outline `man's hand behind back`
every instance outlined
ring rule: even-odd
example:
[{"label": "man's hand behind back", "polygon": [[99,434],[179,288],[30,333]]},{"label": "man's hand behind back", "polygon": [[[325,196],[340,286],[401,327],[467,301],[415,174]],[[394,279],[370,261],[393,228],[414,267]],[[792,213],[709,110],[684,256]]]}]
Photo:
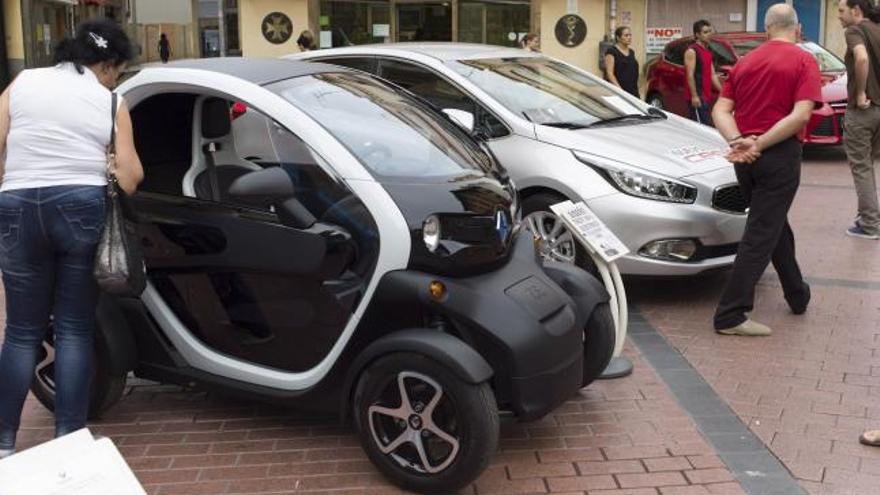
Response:
[{"label": "man's hand behind back", "polygon": [[724,158],[733,163],[754,163],[760,156],[760,150],[757,141],[757,136],[747,136],[738,138],[730,143],[730,149]]}]

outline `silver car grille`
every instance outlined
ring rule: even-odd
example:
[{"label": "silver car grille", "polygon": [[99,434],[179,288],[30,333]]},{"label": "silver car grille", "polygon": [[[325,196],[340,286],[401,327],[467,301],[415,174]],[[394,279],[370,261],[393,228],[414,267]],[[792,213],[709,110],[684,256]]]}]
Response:
[{"label": "silver car grille", "polygon": [[738,184],[730,184],[716,188],[713,194],[712,203],[713,208],[727,212],[740,214],[747,213],[748,204],[741,192]]}]

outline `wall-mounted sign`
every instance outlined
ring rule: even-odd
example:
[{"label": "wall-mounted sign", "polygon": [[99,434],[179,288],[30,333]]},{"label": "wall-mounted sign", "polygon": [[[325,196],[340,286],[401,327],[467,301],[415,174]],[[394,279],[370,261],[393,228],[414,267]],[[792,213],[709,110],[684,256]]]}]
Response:
[{"label": "wall-mounted sign", "polygon": [[573,14],[569,14],[560,18],[557,22],[555,28],[555,36],[557,40],[562,46],[569,47],[575,47],[582,43],[586,37],[587,33],[587,26],[585,22],[580,16]]},{"label": "wall-mounted sign", "polygon": [[682,27],[649,27],[646,31],[645,41],[646,51],[648,53],[661,53],[666,45],[671,41],[683,37],[683,31]]},{"label": "wall-mounted sign", "polygon": [[262,33],[265,39],[271,43],[276,44],[282,44],[291,38],[293,28],[291,19],[286,14],[279,12],[272,12],[264,17],[261,27]]}]

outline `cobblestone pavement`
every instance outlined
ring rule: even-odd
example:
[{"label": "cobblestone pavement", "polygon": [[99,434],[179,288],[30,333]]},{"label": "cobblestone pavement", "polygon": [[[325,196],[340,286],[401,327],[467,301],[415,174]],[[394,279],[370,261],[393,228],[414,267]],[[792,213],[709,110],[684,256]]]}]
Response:
[{"label": "cobblestone pavement", "polygon": [[[711,331],[711,315],[725,279],[724,274],[685,280],[632,279],[627,282],[631,302],[688,360],[810,493],[880,494],[880,461],[880,450],[859,446],[856,438],[862,427],[880,425],[880,356],[875,356],[880,323],[880,259],[876,255],[879,243],[845,237],[842,232],[854,215],[855,200],[848,169],[839,150],[810,154],[792,216],[802,268],[812,283],[813,301],[807,314],[796,318],[787,310],[772,268],[761,282],[754,317],[773,326],[775,335],[760,340],[717,336]],[[324,493],[357,494],[401,493],[384,481],[367,460],[350,428],[332,420],[174,387],[133,380],[122,402],[91,426],[94,432],[112,437],[151,495]],[[525,425],[503,420],[501,446],[484,475],[462,493],[478,495],[542,493],[660,495],[702,495],[741,494],[745,492],[656,373],[631,344],[625,351],[637,364],[631,377],[595,383],[542,421]],[[26,447],[51,438],[51,416],[32,398],[28,398],[19,445]]]}]

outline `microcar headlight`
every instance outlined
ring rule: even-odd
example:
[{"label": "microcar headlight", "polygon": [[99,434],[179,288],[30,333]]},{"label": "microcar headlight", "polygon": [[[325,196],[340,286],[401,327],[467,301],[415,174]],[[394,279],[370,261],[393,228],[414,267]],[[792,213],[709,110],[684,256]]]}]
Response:
[{"label": "microcar headlight", "polygon": [[672,179],[666,178],[643,171],[598,165],[574,151],[575,157],[580,161],[600,171],[603,176],[615,187],[625,193],[633,196],[660,201],[679,203],[693,203],[697,195],[697,188]]},{"label": "microcar headlight", "polygon": [[422,227],[423,239],[426,246],[430,252],[434,252],[438,248],[441,235],[440,219],[435,215],[430,215],[425,220]]}]

